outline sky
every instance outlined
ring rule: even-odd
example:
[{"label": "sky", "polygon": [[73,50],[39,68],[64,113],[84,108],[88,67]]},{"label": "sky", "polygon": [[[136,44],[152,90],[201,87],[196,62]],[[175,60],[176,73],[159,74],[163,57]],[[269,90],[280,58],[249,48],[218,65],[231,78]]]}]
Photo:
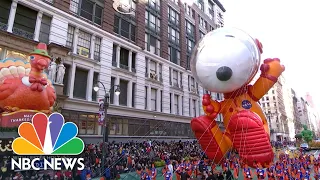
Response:
[{"label": "sky", "polygon": [[279,58],[286,68],[284,75],[289,85],[302,97],[306,92],[310,92],[318,108],[320,107],[320,61],[319,56],[320,48],[319,44],[320,40],[320,27],[319,20],[315,17],[320,17],[319,4],[317,0],[305,0],[301,1],[295,0],[220,0],[226,10],[224,17],[225,27],[236,27],[245,31],[255,38],[259,39],[263,46],[264,53],[262,58]]}]

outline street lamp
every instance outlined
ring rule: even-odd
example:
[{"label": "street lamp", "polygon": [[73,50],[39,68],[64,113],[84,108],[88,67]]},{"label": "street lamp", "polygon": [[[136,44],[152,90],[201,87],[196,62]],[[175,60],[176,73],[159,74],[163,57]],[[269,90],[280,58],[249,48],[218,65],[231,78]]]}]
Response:
[{"label": "street lamp", "polygon": [[105,171],[104,170],[105,162],[105,153],[106,155],[105,148],[105,142],[108,142],[109,129],[107,121],[107,112],[109,105],[110,95],[111,91],[115,86],[116,88],[114,91],[114,92],[118,97],[120,94],[120,86],[118,85],[114,85],[107,91],[104,85],[101,81],[97,81],[97,83],[93,88],[95,92],[99,91],[99,83],[101,84],[104,90],[105,94],[103,102],[104,102],[104,114],[103,127],[102,131],[103,137],[102,156],[102,167],[101,165],[102,170],[101,172]]}]

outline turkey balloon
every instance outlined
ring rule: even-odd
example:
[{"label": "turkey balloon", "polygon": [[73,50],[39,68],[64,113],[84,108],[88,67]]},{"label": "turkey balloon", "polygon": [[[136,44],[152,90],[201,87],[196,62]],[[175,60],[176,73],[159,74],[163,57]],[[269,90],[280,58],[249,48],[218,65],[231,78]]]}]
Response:
[{"label": "turkey balloon", "polygon": [[[203,37],[195,47],[191,59],[191,70],[193,75],[203,88],[210,92],[219,93],[223,93],[224,99],[221,101],[213,100],[209,94],[203,94],[202,105],[205,115],[191,119],[191,127],[203,150],[206,154],[208,158],[219,164],[225,159],[227,153],[232,149],[236,150],[239,154],[241,161],[251,166],[256,162],[261,163],[265,168],[273,161],[274,155],[270,141],[270,131],[268,126],[266,117],[258,102],[272,87],[285,69],[278,58],[266,59],[261,65],[262,44],[242,30],[234,28],[221,28],[210,32]],[[222,114],[223,118],[224,132],[220,129],[215,119],[218,114]],[[261,74],[258,79],[251,86],[251,82],[260,69]]]}]

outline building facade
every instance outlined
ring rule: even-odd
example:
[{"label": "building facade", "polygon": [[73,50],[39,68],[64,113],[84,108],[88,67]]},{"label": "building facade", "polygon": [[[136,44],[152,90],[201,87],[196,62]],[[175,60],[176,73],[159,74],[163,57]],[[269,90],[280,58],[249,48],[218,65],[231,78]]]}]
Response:
[{"label": "building facade", "polygon": [[307,107],[308,105],[304,98],[300,97],[298,100],[297,107],[298,105],[299,119],[303,127],[303,125],[306,125],[309,129],[311,126],[309,119],[308,112],[308,107]]},{"label": "building facade", "polygon": [[295,129],[294,121],[295,123],[294,117],[295,119],[294,110],[293,97],[292,90],[288,85],[287,83],[283,82],[283,94],[285,109],[287,117],[288,126],[289,140],[294,141],[295,139]]},{"label": "building facade", "polygon": [[317,109],[315,105],[314,104],[313,99],[310,93],[306,93],[306,94],[305,98],[308,104],[307,109],[308,109],[308,113],[309,121],[310,121],[312,130],[314,131],[317,136],[319,133],[319,117]]},{"label": "building facade", "polygon": [[[58,96],[58,106],[67,121],[75,122],[79,128],[79,135],[86,141],[101,141],[102,127],[97,125],[98,117],[98,100],[104,97],[105,92],[101,84],[98,92],[93,91],[93,87],[99,82],[103,83],[107,91],[110,91],[110,106],[108,110],[108,123],[110,140],[119,139],[142,139],[148,137],[167,139],[174,138],[193,138],[190,123],[191,118],[201,114],[201,97],[203,90],[193,77],[190,71],[190,58],[193,47],[206,33],[216,28],[223,26],[223,14],[225,10],[219,1],[199,0],[190,7],[176,0],[161,0],[133,1],[132,8],[135,12],[130,15],[119,14],[112,7],[113,0],[61,0],[57,1],[49,0],[2,0],[0,4],[0,51],[1,59],[12,57],[26,60],[28,54],[38,42],[44,42],[48,44],[49,52],[53,59],[57,59],[65,65],[65,73],[63,84],[55,84]],[[115,84],[119,86],[121,92],[119,96],[115,95],[114,90]]]},{"label": "building facade", "polygon": [[300,133],[303,127],[302,128],[302,123],[301,123],[299,114],[298,105],[298,98],[296,93],[292,88],[291,91],[293,97],[292,99],[294,111],[294,124],[295,134],[296,134]]},{"label": "building facade", "polygon": [[260,104],[264,111],[269,121],[270,135],[272,141],[282,141],[289,140],[289,131],[287,115],[285,106],[283,88],[284,77],[282,76],[281,75],[277,82],[260,101]]}]

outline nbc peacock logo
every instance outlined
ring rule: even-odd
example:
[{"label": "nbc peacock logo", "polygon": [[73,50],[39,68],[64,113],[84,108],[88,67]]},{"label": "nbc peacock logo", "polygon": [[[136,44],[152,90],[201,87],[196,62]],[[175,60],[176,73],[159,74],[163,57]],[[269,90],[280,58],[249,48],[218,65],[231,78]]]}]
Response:
[{"label": "nbc peacock logo", "polygon": [[[18,129],[18,133],[20,137],[17,138],[13,141],[12,146],[13,152],[18,155],[28,155],[37,156],[41,155],[48,156],[53,156],[57,155],[62,156],[67,156],[78,155],[82,153],[84,149],[84,142],[80,138],[76,137],[78,133],[78,129],[76,125],[72,122],[65,122],[63,115],[59,113],[52,113],[49,117],[42,113],[36,113],[32,118],[32,122],[25,122],[20,125]],[[60,170],[62,168],[57,166],[62,164],[70,169],[72,169],[76,162],[82,167],[77,169],[81,169],[84,168],[83,162],[81,162],[85,160],[82,158],[62,158],[58,157],[60,158],[41,159],[43,163],[43,168],[46,169]],[[12,170],[15,166],[22,170],[38,170],[38,167],[34,166],[35,162],[39,161],[41,158],[18,158],[18,162],[14,159],[12,159]]]}]

